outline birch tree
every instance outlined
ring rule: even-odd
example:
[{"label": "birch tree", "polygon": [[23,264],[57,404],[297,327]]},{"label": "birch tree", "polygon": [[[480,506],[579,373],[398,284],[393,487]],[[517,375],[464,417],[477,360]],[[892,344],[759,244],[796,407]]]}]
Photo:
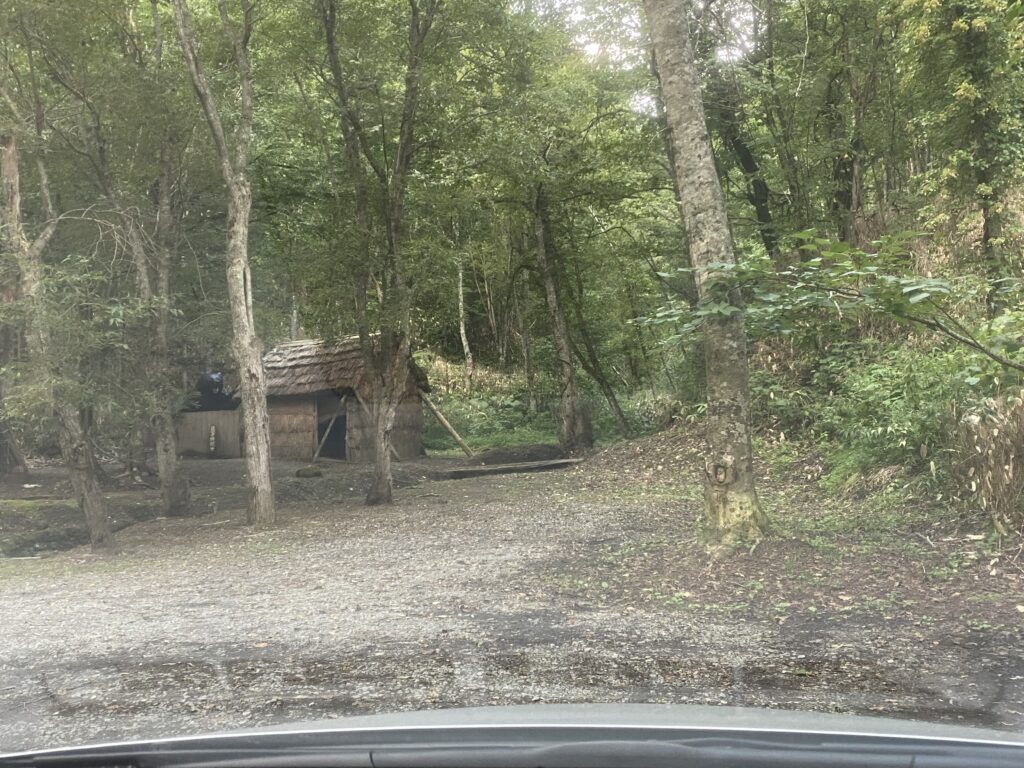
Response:
[{"label": "birch tree", "polygon": [[238,78],[239,91],[238,102],[230,112],[237,114],[233,131],[229,133],[200,59],[193,17],[186,0],[172,0],[176,28],[191,80],[212,138],[227,193],[227,287],[233,334],[232,348],[239,375],[242,406],[245,456],[251,493],[247,517],[249,524],[262,525],[274,523],[275,515],[270,459],[269,421],[267,408],[265,376],[262,361],[262,345],[256,330],[253,312],[252,283],[248,252],[249,226],[252,196],[248,170],[251,146],[254,103],[253,75],[248,47],[253,29],[253,7],[250,0],[239,0],[240,23],[230,17],[227,0],[217,0],[217,8],[222,33],[229,42]]},{"label": "birch tree", "polygon": [[[698,298],[703,302],[712,301],[716,265],[735,264],[736,260],[725,201],[717,173],[686,21],[687,3],[683,0],[644,0],[644,8],[653,43],[672,147],[672,156],[679,188],[679,206],[688,239],[690,258],[697,275]],[[710,529],[723,542],[760,537],[765,520],[755,490],[751,441],[747,343],[740,297],[731,291],[724,312],[707,316],[704,326],[707,390],[707,450],[704,481],[706,512]]]},{"label": "birch tree", "polygon": [[464,356],[464,391],[471,394],[474,371],[474,361],[467,332],[464,280],[464,261],[461,254],[456,258],[457,280],[457,295],[459,330],[460,338]]}]

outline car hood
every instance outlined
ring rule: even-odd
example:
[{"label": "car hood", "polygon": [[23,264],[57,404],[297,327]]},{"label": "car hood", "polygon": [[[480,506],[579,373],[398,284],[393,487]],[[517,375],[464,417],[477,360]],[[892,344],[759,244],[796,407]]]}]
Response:
[{"label": "car hood", "polygon": [[276,747],[300,736],[326,742],[336,733],[339,743],[403,732],[415,737],[418,731],[426,738],[439,734],[450,736],[472,732],[492,734],[525,729],[572,731],[576,729],[601,729],[672,730],[675,736],[682,732],[783,734],[790,733],[921,739],[1024,746],[1024,733],[1018,733],[934,723],[850,715],[753,708],[659,704],[536,704],[530,705],[424,710],[343,718],[143,741],[93,745],[0,755],[0,761],[36,755],[81,755],[91,751],[148,752],[166,747],[174,749],[224,747],[233,743]]},{"label": "car hood", "polygon": [[624,703],[620,704],[540,704],[423,710],[351,717],[297,724],[286,724],[242,731],[236,733],[272,733],[331,730],[417,729],[545,727],[689,728],[703,730],[791,731],[888,736],[905,736],[1024,744],[1024,733],[912,720],[791,710],[720,706]]}]

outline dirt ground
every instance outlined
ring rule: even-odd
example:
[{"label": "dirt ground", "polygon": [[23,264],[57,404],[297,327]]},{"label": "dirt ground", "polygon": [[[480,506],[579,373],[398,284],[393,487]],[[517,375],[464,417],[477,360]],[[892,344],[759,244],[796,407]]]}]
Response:
[{"label": "dirt ground", "polygon": [[[282,520],[273,530],[254,532],[238,522],[246,494],[240,462],[187,462],[204,516],[186,520],[150,519],[122,529],[119,555],[93,557],[83,548],[38,557],[0,559],[0,751],[93,741],[172,735],[402,709],[533,702],[630,701],[738,704],[886,715],[1024,729],[1024,576],[1017,549],[999,549],[985,538],[983,520],[950,516],[887,491],[865,497],[827,495],[818,488],[813,458],[783,455],[761,469],[761,497],[773,521],[772,535],[753,549],[711,559],[699,535],[700,492],[694,471],[700,445],[683,431],[615,446],[574,470],[451,481],[427,480],[433,461],[401,466],[394,507],[366,509],[360,499],[365,470],[332,462],[322,478],[295,479],[292,465],[277,468]],[[126,490],[142,507],[153,492]]]}]

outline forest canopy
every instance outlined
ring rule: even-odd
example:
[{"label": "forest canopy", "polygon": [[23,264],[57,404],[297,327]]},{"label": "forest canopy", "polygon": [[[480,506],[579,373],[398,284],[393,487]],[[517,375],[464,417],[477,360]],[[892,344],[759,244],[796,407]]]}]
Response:
[{"label": "forest canopy", "polygon": [[[1002,536],[1024,527],[1024,472],[1016,464],[1024,436],[1024,311],[1021,300],[1024,187],[1024,17],[1019,0],[750,0],[611,2],[584,0],[78,0],[9,0],[0,16],[0,132],[3,148],[1,353],[3,472],[23,470],[26,457],[60,453],[71,469],[97,544],[105,540],[95,469],[97,458],[136,462],[151,432],[167,513],[189,513],[188,485],[178,475],[173,421],[201,373],[221,370],[243,399],[254,524],[274,519],[266,456],[255,448],[267,429],[260,354],[284,339],[358,337],[372,371],[378,467],[391,462],[387,441],[410,356],[428,372],[438,402],[474,447],[557,441],[569,453],[685,420],[719,423],[723,351],[744,339],[742,390],[746,444],[812,443],[827,460],[826,484],[863,483],[882,467],[898,467],[914,491],[987,517]],[[719,258],[702,227],[719,193],[724,203]],[[448,434],[429,422],[427,450],[450,450]],[[392,479],[379,474],[367,501],[389,502]],[[686,51],[667,51],[673,22],[688,31]],[[703,134],[711,178],[699,176]],[[694,93],[703,119],[685,120]]]}]

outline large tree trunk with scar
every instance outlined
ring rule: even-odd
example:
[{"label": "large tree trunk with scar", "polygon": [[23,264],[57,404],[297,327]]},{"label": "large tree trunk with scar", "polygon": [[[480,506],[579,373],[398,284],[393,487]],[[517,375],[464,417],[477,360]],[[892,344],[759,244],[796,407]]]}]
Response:
[{"label": "large tree trunk with scar", "polygon": [[[699,300],[708,301],[715,276],[712,265],[736,263],[723,193],[716,172],[686,21],[687,5],[684,0],[644,0],[644,7],[652,36],[666,111],[671,131],[683,222],[688,236],[691,262],[696,269]],[[724,542],[761,537],[764,520],[755,490],[749,417],[748,359],[743,313],[738,294],[731,292],[728,297],[734,311],[708,318],[704,324],[708,396],[707,423],[708,450],[705,468],[705,502],[709,526],[716,537]]]}]

